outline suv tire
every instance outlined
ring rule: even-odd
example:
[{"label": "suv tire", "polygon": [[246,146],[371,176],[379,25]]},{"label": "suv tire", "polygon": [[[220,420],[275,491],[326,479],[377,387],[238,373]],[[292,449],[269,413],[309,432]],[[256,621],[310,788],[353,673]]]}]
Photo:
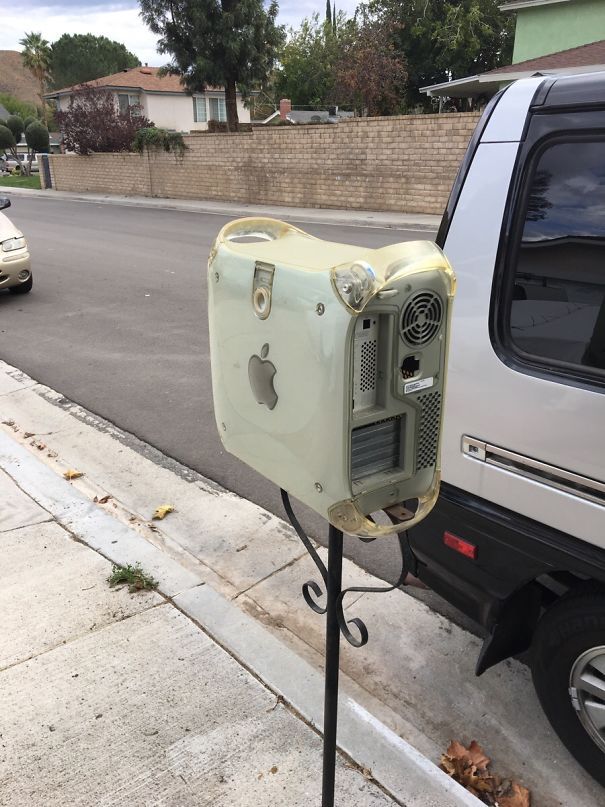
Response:
[{"label": "suv tire", "polygon": [[[565,596],[551,607],[540,620],[535,633],[532,648],[532,671],[533,681],[542,707],[553,728],[568,750],[593,778],[605,787],[605,589],[588,586]],[[584,689],[584,682],[579,680],[580,674],[597,682],[597,691],[603,688],[602,698]],[[591,716],[602,709],[604,724],[600,730],[596,729]],[[601,668],[601,672],[590,664],[593,658]]]}]

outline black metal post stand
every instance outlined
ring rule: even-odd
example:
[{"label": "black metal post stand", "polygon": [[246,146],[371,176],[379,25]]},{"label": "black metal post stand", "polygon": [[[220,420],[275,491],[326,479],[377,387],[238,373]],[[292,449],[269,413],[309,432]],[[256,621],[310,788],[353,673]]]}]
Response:
[{"label": "black metal post stand", "polygon": [[324,724],[323,770],[322,787],[322,807],[334,807],[337,728],[339,679],[340,631],[338,615],[338,603],[342,589],[343,533],[330,524],[329,533],[328,560],[327,573],[328,577],[327,592],[325,661]]},{"label": "black metal post stand", "polygon": [[[399,536],[402,555],[402,572],[396,584],[388,587],[352,587],[342,590],[343,532],[329,525],[328,560],[327,568],[294,514],[287,492],[281,489],[281,498],[288,518],[318,569],[323,579],[326,595],[326,607],[322,606],[316,599],[323,595],[322,588],[314,581],[307,581],[302,588],[304,599],[312,610],[319,614],[326,614],[325,675],[324,706],[324,733],[322,795],[321,807],[334,807],[337,734],[340,640],[340,633],[353,647],[362,647],[368,642],[368,631],[360,618],[347,619],[344,614],[343,600],[349,592],[374,593],[389,592],[403,584],[407,574],[403,537]],[[403,520],[399,515],[386,511],[393,524],[399,524]],[[357,630],[354,634],[350,628],[353,624]]]}]

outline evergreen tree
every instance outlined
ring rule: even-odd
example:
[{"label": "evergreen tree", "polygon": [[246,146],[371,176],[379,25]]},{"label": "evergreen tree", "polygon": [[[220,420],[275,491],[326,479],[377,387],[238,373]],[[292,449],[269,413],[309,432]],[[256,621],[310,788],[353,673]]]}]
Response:
[{"label": "evergreen tree", "polygon": [[332,25],[332,14],[330,0],[326,0],[326,21],[328,25]]},{"label": "evergreen tree", "polygon": [[167,72],[180,76],[186,88],[191,92],[203,92],[207,86],[224,86],[228,129],[236,132],[239,124],[236,99],[237,88],[246,96],[253,85],[265,81],[273,66],[277,51],[283,40],[283,29],[275,24],[279,6],[276,0],[271,0],[266,10],[262,0],[140,0],[142,18],[152,31],[159,36],[158,51],[172,55],[172,61],[166,68]]}]

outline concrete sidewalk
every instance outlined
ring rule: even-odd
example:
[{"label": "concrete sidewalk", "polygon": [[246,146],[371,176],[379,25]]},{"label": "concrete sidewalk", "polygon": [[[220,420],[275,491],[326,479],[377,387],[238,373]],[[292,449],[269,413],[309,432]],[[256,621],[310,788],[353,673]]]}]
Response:
[{"label": "concrete sidewalk", "polygon": [[[280,519],[214,484],[0,361],[0,467],[72,536],[119,564],[139,562],[159,580],[161,595],[197,624],[308,724],[320,728],[322,715],[323,620],[304,606],[300,593],[301,583],[317,575],[293,530]],[[594,807],[602,803],[602,789],[581,770],[555,737],[537,703],[526,667],[510,659],[477,680],[472,672],[481,641],[400,590],[386,595],[355,595],[347,601],[347,614],[365,619],[371,640],[361,651],[344,645],[339,746],[362,768],[366,768],[395,803],[418,805],[478,804],[476,800],[444,776],[435,764],[451,739],[480,741],[501,775],[519,780],[532,790],[534,807]],[[343,573],[347,585],[381,584],[347,560]],[[177,508],[163,522],[151,522],[153,509],[166,501]],[[68,467],[84,471],[84,476],[68,484],[61,476]]]},{"label": "concrete sidewalk", "polygon": [[48,190],[43,191],[24,188],[1,187],[0,196],[19,197],[33,197],[50,201],[57,200],[69,200],[100,204],[113,204],[160,209],[167,209],[232,217],[237,218],[245,216],[264,216],[302,223],[331,224],[343,226],[357,226],[391,229],[402,229],[425,230],[436,233],[442,217],[428,214],[411,214],[371,211],[288,207],[280,206],[251,205],[218,201],[204,201],[101,194]]},{"label": "concrete sidewalk", "polygon": [[[53,454],[40,433],[29,448],[19,442],[24,433],[6,415],[6,404],[31,387],[29,380],[13,372],[0,375],[1,428],[0,435],[0,699],[0,807],[96,807],[100,805],[212,805],[216,807],[290,807],[319,804],[320,796],[322,684],[321,674],[206,582],[201,564],[192,569],[149,541],[128,521],[119,519],[119,507],[105,507],[64,479],[41,458]],[[337,804],[348,807],[473,805],[480,803],[350,697],[341,698],[339,745],[348,755],[338,757]],[[160,582],[157,592],[131,592],[107,585],[112,563],[139,563]]]}]

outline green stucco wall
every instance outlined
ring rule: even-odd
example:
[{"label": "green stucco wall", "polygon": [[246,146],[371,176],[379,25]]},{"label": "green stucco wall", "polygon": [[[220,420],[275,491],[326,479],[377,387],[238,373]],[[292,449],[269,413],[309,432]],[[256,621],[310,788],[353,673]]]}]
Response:
[{"label": "green stucco wall", "polygon": [[516,10],[517,18],[513,62],[518,62],[597,41],[605,38],[605,0],[570,0],[570,2],[556,3]]}]

